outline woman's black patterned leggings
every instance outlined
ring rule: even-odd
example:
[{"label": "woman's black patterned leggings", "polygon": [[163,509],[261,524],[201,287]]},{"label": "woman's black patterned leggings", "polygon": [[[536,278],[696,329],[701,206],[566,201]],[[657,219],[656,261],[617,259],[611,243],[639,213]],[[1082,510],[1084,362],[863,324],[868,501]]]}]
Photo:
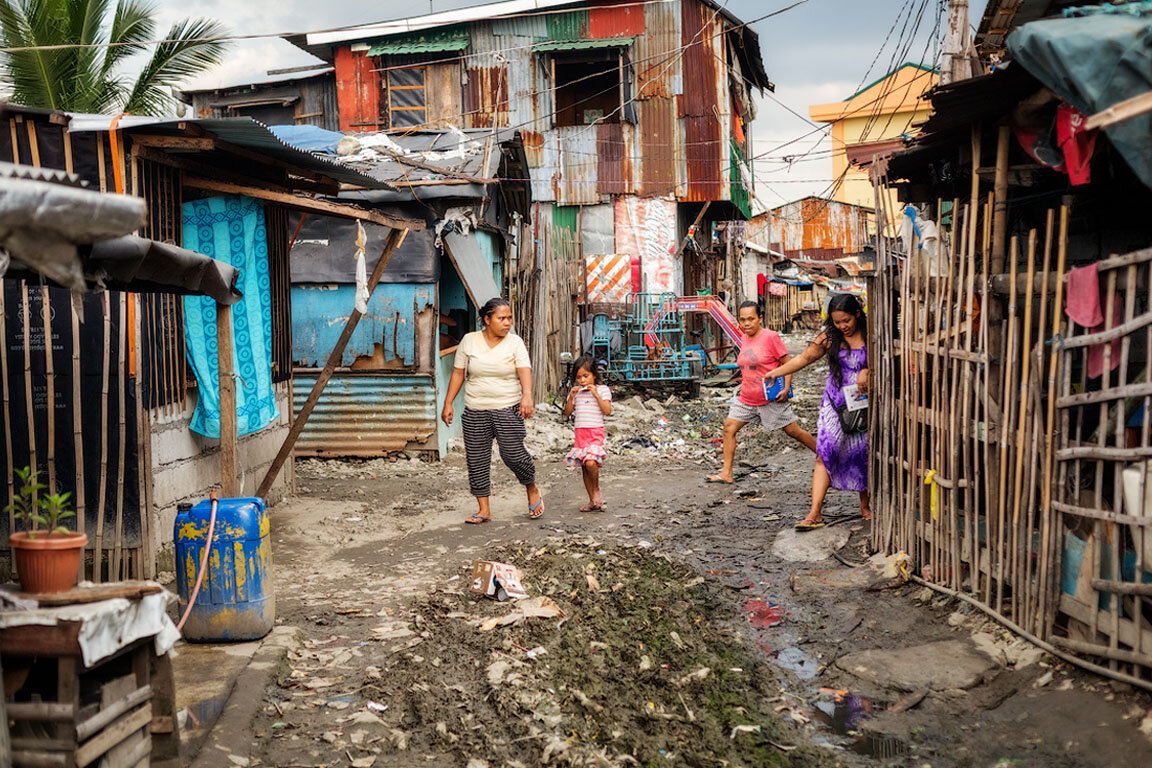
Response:
[{"label": "woman's black patterned leggings", "polygon": [[466,408],[462,415],[462,425],[469,478],[470,492],[477,497],[490,497],[490,473],[492,444],[494,438],[498,442],[501,459],[516,476],[520,483],[527,486],[535,482],[534,463],[524,444],[526,429],[524,421],[519,412],[519,404],[507,408],[488,410],[474,410]]}]

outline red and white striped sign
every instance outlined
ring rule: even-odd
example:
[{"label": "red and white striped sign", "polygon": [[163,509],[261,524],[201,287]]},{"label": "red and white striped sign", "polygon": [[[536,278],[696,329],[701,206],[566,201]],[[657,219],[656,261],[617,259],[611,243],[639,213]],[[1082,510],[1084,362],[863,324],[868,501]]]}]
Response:
[{"label": "red and white striped sign", "polygon": [[587,302],[592,303],[625,303],[632,290],[630,260],[628,255],[616,254],[586,255],[586,272]]}]

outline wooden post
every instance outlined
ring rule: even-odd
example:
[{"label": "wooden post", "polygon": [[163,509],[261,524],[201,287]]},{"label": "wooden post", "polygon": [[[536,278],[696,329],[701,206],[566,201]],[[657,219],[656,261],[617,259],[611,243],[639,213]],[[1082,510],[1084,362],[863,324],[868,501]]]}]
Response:
[{"label": "wooden post", "polygon": [[[257,490],[256,496],[264,498],[290,455],[310,415],[343,355],[344,350],[362,316],[360,311],[353,308],[342,332],[334,347],[324,368],[319,375],[308,398],[293,421],[290,431]],[[393,229],[389,234],[380,257],[368,281],[369,300],[370,299],[388,264],[392,255],[402,243],[406,236],[408,229]]]},{"label": "wooden post", "polygon": [[217,304],[216,319],[218,354],[219,399],[221,490],[223,498],[236,498],[239,494],[237,475],[237,422],[233,351],[232,314],[230,305]]}]

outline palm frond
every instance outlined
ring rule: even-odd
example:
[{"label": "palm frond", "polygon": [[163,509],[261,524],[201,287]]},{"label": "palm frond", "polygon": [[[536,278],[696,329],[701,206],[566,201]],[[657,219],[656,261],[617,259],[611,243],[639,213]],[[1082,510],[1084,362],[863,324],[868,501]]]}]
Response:
[{"label": "palm frond", "polygon": [[218,38],[227,34],[226,28],[218,22],[210,19],[186,19],[174,24],[165,37],[165,41],[156,46],[152,56],[139,75],[128,96],[124,110],[136,114],[159,114],[170,104],[171,97],[167,89],[220,63],[225,46]]},{"label": "palm frond", "polygon": [[117,3],[107,41],[116,44],[106,50],[101,70],[103,78],[110,76],[117,65],[130,56],[145,50],[144,42],[154,38],[156,30],[156,23],[153,17],[156,9],[150,4],[133,0],[121,0]]}]

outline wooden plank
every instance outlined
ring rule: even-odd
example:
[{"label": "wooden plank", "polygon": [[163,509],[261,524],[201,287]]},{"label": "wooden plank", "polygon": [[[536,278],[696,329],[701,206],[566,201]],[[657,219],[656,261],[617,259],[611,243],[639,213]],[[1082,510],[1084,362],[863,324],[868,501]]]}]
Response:
[{"label": "wooden plank", "polygon": [[118,333],[117,407],[118,425],[118,445],[116,469],[116,499],[112,557],[110,562],[109,581],[119,581],[124,577],[121,572],[123,539],[123,525],[126,446],[127,442],[125,413],[128,370],[127,365],[127,342],[128,336],[127,297],[125,293],[119,292]]},{"label": "wooden plank", "polygon": [[1152,312],[1148,312],[1127,321],[1110,329],[1060,341],[1062,347],[1069,349],[1109,342],[1131,334],[1147,326],[1152,324]]},{"label": "wooden plank", "polygon": [[[326,366],[317,379],[308,398],[294,420],[289,432],[256,493],[258,497],[264,498],[282,467],[287,460],[312,411],[315,407],[324,389],[334,370],[341,359],[345,348],[363,314],[357,309],[353,308],[342,332],[329,356]],[[368,281],[369,301],[393,253],[401,245],[407,234],[407,229],[394,229],[389,234],[380,257]]]},{"label": "wooden plank", "polygon": [[[131,137],[132,145],[137,146],[164,149],[177,148],[192,151],[210,151],[215,148],[216,140],[210,137],[168,136],[160,136],[133,134]],[[265,157],[264,162],[269,158]]]},{"label": "wooden plank", "polygon": [[1144,114],[1152,111],[1152,90],[1117,103],[1088,117],[1085,122],[1085,130],[1102,129]]},{"label": "wooden plank", "polygon": [[233,348],[232,315],[230,305],[217,304],[216,315],[218,354],[218,374],[219,388],[221,493],[226,498],[236,498],[239,494],[237,470],[237,422]]},{"label": "wooden plank", "polygon": [[75,761],[78,768],[83,768],[91,763],[137,731],[147,727],[151,720],[151,711],[149,707],[141,707],[118,720],[78,749],[75,755]]},{"label": "wooden plank", "polygon": [[[1099,656],[1106,659],[1143,666],[1152,665],[1152,656],[1143,655],[1115,647],[1103,646],[1062,637],[1052,637],[1052,643],[1058,647],[1077,653]],[[1109,640],[1114,643],[1119,641],[1113,634]]]},{"label": "wooden plank", "polygon": [[14,763],[24,768],[67,768],[69,759],[67,754],[47,752],[36,750],[13,750],[12,757]]},{"label": "wooden plank", "polygon": [[85,742],[103,729],[126,712],[151,699],[153,692],[149,684],[134,690],[126,696],[103,709],[93,716],[76,725],[76,735],[81,742]]},{"label": "wooden plank", "polygon": [[1092,588],[1096,590],[1118,594],[1148,596],[1152,597],[1152,583],[1140,583],[1117,581],[1094,578],[1090,580]]},{"label": "wooden plank", "polygon": [[62,621],[51,627],[45,626],[25,625],[10,627],[0,630],[0,654],[25,657],[36,656],[81,656],[81,651],[78,641],[80,622]]},{"label": "wooden plank", "polygon": [[[82,658],[74,656],[62,656],[56,658],[57,671],[56,702],[70,706],[75,711],[80,708],[80,681],[79,677],[82,664]],[[56,737],[65,741],[70,745],[75,745],[76,741],[73,723],[58,723],[55,727]]]},{"label": "wooden plank", "polygon": [[[6,462],[7,498],[10,504],[14,499],[14,460],[12,450],[12,414],[10,405],[8,367],[6,315],[7,308],[4,296],[3,283],[0,283],[0,349],[6,350],[4,354],[0,354],[0,389],[2,393],[4,413],[4,441]],[[16,531],[13,510],[9,507],[8,514],[8,531]]]},{"label": "wooden plank", "polygon": [[1063,396],[1057,399],[1056,404],[1058,408],[1065,409],[1078,406],[1144,396],[1152,395],[1152,382],[1139,382],[1091,392],[1082,392],[1077,394]]},{"label": "wooden plank", "polygon": [[75,715],[75,711],[71,705],[52,702],[16,702],[6,704],[8,717],[13,720],[64,722],[71,722]]},{"label": "wooden plank", "polygon": [[370,222],[394,229],[402,230],[421,231],[425,229],[425,224],[422,220],[397,218],[383,214],[378,211],[365,209],[350,205],[330,202],[326,200],[309,198],[288,192],[271,191],[257,187],[201,178],[186,175],[183,186],[228,194],[243,195],[276,203],[293,209]]},{"label": "wooden plank", "polygon": [[1140,527],[1152,527],[1152,517],[1127,515],[1106,510],[1081,506],[1053,500],[1053,508],[1058,512],[1105,522],[1124,524]]},{"label": "wooden plank", "polygon": [[162,591],[161,585],[138,582],[121,582],[98,586],[78,587],[63,592],[47,594],[27,595],[17,592],[17,596],[30,598],[36,600],[40,607],[45,607],[92,603],[115,598],[138,599],[146,595],[156,594]]},{"label": "wooden plank", "polygon": [[158,656],[150,651],[149,658],[149,678],[153,691],[151,706],[152,719],[150,729],[152,735],[152,760],[154,765],[159,761],[179,759],[180,737],[177,716],[174,675],[170,655],[166,654]]}]

